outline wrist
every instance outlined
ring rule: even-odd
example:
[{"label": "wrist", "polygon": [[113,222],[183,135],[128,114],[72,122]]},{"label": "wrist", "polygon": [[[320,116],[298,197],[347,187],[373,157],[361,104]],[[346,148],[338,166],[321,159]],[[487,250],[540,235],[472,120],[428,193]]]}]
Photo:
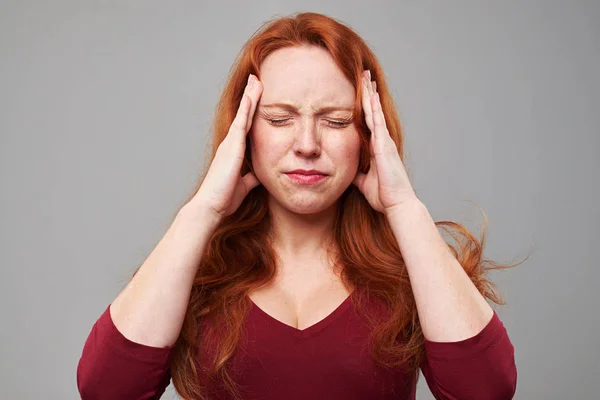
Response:
[{"label": "wrist", "polygon": [[424,203],[420,201],[416,196],[414,199],[410,199],[392,207],[385,210],[385,214],[388,218],[396,215],[403,214],[408,212],[413,214],[415,211],[419,211],[426,210]]},{"label": "wrist", "polygon": [[210,208],[201,202],[196,200],[192,200],[181,208],[176,217],[176,219],[185,223],[191,223],[205,227],[212,232],[214,231],[221,221],[222,217],[216,213],[210,210]]}]

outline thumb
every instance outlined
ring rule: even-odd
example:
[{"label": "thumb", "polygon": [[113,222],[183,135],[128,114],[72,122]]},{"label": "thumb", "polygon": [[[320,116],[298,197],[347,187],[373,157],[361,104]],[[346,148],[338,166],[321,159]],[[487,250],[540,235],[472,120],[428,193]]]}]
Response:
[{"label": "thumb", "polygon": [[361,192],[363,191],[364,182],[366,178],[366,174],[361,172],[358,172],[354,179],[352,183],[358,187]]},{"label": "thumb", "polygon": [[247,195],[247,193],[248,193],[254,188],[260,184],[260,182],[256,176],[253,172],[249,172],[243,176],[242,179],[243,184]]}]

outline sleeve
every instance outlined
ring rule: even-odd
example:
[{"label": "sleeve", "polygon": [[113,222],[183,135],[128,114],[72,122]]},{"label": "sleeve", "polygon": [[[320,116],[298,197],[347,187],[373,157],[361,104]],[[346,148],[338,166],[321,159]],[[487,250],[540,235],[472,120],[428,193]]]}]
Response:
[{"label": "sleeve", "polygon": [[160,399],[171,379],[169,367],[173,347],[162,348],[149,346],[134,342],[126,338],[116,327],[111,317],[109,305],[93,326],[84,346],[77,368],[77,386],[82,400],[126,400]]},{"label": "sleeve", "polygon": [[489,323],[477,335],[458,342],[435,342],[425,339],[426,356],[421,368],[429,388],[437,400],[503,400],[512,399],[516,391],[517,373],[514,356],[514,348],[502,323],[495,311]]}]

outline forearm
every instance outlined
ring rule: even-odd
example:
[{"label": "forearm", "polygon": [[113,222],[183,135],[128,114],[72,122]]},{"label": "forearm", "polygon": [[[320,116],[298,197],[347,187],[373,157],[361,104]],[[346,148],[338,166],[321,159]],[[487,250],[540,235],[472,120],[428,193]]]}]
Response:
[{"label": "forearm", "polygon": [[179,336],[189,301],[191,289],[201,257],[216,226],[216,222],[201,211],[201,208],[189,205],[181,210],[166,233],[131,280],[111,305],[110,312],[115,325],[124,336],[135,342],[156,347],[165,347],[173,345]]},{"label": "forearm", "polygon": [[458,261],[451,252],[424,204],[417,199],[404,204],[386,214],[398,243],[406,265],[416,303],[419,319],[425,338],[431,341],[444,342],[459,341],[474,336],[484,328],[493,315],[493,310],[472,282]]}]

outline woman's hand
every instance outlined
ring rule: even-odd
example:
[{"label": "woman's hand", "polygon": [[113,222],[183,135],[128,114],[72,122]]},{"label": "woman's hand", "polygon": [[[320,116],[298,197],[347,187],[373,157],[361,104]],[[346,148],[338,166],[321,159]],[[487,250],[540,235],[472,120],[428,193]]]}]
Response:
[{"label": "woman's hand", "polygon": [[226,136],[219,146],[205,178],[201,186],[190,202],[200,206],[210,213],[218,221],[224,217],[232,214],[239,206],[248,193],[260,183],[252,171],[242,177],[240,173],[244,158],[246,147],[246,138],[252,124],[254,113],[263,89],[261,82],[254,75],[250,74],[246,88],[235,117]]},{"label": "woman's hand", "polygon": [[367,174],[359,172],[353,182],[359,189],[374,209],[387,215],[390,211],[406,203],[418,199],[411,185],[406,171],[395,144],[388,131],[376,87],[376,83],[371,80],[370,70],[363,73],[362,84],[362,100],[366,123],[371,132],[371,159],[370,168]]}]

